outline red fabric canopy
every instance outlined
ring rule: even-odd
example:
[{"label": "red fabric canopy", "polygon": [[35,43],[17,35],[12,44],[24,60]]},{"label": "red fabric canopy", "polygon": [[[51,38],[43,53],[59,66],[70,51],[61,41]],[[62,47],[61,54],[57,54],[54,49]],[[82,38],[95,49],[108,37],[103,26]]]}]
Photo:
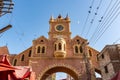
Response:
[{"label": "red fabric canopy", "polygon": [[6,71],[11,70],[15,70],[17,69],[13,67],[5,64],[4,63],[0,63],[0,71]]},{"label": "red fabric canopy", "polygon": [[11,65],[8,59],[7,60],[7,55],[0,55],[0,71],[6,71],[11,70],[15,70],[18,69],[12,66]]},{"label": "red fabric canopy", "polygon": [[11,65],[8,59],[7,60],[7,55],[0,55],[0,63],[3,63],[7,65],[11,66]]},{"label": "red fabric canopy", "polygon": [[[35,80],[35,76],[31,76],[31,74],[32,72],[30,67],[26,66],[15,66],[13,67],[9,62],[6,55],[0,55],[0,80],[24,80],[25,78],[29,78],[31,80]],[[33,75],[35,75],[34,73]]]}]

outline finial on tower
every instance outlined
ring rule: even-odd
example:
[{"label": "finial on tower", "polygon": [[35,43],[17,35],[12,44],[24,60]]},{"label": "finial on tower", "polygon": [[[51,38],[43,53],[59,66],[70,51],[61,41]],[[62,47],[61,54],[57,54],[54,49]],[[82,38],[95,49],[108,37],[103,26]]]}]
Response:
[{"label": "finial on tower", "polygon": [[59,18],[61,19],[62,17],[60,13],[58,17]]},{"label": "finial on tower", "polygon": [[50,18],[50,20],[51,20],[55,19],[53,17],[53,14]]},{"label": "finial on tower", "polygon": [[53,21],[54,21],[54,17],[52,15],[50,18],[50,22]]},{"label": "finial on tower", "polygon": [[67,13],[65,20],[71,21],[70,20],[70,19]]}]

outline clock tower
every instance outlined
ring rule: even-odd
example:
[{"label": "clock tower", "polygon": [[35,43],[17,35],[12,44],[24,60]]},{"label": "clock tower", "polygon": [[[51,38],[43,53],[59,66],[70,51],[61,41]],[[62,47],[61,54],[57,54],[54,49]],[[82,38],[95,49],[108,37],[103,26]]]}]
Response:
[{"label": "clock tower", "polygon": [[60,37],[70,39],[71,38],[70,25],[70,17],[69,19],[68,15],[64,18],[60,15],[55,19],[51,16],[49,23],[50,25],[49,34],[48,32],[49,36],[49,39],[57,38]]}]

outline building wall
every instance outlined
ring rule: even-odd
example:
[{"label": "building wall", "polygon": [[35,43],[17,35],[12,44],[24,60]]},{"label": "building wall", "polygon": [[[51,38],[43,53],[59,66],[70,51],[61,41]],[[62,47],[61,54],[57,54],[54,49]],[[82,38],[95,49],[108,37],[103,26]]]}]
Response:
[{"label": "building wall", "polygon": [[[87,76],[87,70],[86,68],[89,68],[92,75],[90,76],[94,76],[94,72],[95,68],[99,68],[99,65],[97,60],[97,56],[99,53],[98,51],[90,47],[87,43],[88,43],[86,39],[84,39],[78,35],[73,38],[71,38],[70,25],[70,20],[68,17],[68,16],[65,18],[60,17],[62,16],[57,16],[59,17],[55,19],[51,18],[49,22],[50,24],[50,29],[48,34],[49,36],[49,38],[42,36],[34,40],[32,46],[24,51],[13,57],[14,56],[10,55],[15,59],[10,59],[13,61],[11,61],[13,65],[22,66],[31,66],[34,72],[36,72],[36,79],[39,80],[40,80],[43,75],[45,75],[46,72],[52,69],[55,70],[52,72],[59,72],[58,68],[59,69],[76,77],[77,80],[79,76],[81,79],[82,80],[86,80]],[[58,25],[62,25],[64,29],[62,30],[60,30],[56,28]],[[57,44],[57,49],[56,51],[55,44]],[[62,47],[60,47],[59,43],[61,43]],[[65,67],[68,70],[63,70]],[[89,61],[89,64],[87,64],[87,67],[85,66]],[[85,59],[88,61],[87,63],[85,60]],[[31,56],[28,55],[31,53]],[[64,43],[64,47],[63,45]],[[60,66],[61,68],[59,68]],[[63,69],[61,69],[62,67]],[[92,80],[94,80],[93,78]],[[76,74],[73,74],[74,73]]]},{"label": "building wall", "polygon": [[[105,47],[100,53],[98,56],[99,60],[99,62],[101,70],[103,80],[108,80],[112,78],[120,69],[120,62],[119,58],[120,60],[119,53],[118,45],[109,45],[105,46]],[[107,69],[107,71],[105,70]],[[106,66],[106,69],[105,68]]]},{"label": "building wall", "polygon": [[[12,60],[12,63],[11,64],[15,66],[28,66],[29,64],[29,58],[32,57],[32,53],[31,51],[31,56],[29,56],[30,52],[30,49],[32,52],[32,48],[31,47],[27,49],[19,54],[15,56],[14,57]],[[15,60],[17,60],[16,63],[15,65]],[[10,57],[12,58],[12,56]]]}]

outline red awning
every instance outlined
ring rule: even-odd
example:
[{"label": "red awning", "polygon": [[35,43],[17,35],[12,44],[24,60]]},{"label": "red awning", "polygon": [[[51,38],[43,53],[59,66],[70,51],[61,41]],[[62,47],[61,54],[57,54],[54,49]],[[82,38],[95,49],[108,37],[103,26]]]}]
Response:
[{"label": "red awning", "polygon": [[15,70],[18,69],[11,66],[5,65],[7,64],[0,63],[0,71],[7,71],[11,70]]},{"label": "red awning", "polygon": [[25,78],[29,78],[31,80],[35,80],[35,74],[31,75],[33,73],[31,69],[31,67],[27,66],[12,66],[9,62],[9,60],[8,60],[6,55],[0,55],[0,80],[24,80]]},{"label": "red awning", "polygon": [[7,71],[11,70],[15,70],[18,69],[12,66],[7,58],[7,55],[0,55],[0,71]]}]

